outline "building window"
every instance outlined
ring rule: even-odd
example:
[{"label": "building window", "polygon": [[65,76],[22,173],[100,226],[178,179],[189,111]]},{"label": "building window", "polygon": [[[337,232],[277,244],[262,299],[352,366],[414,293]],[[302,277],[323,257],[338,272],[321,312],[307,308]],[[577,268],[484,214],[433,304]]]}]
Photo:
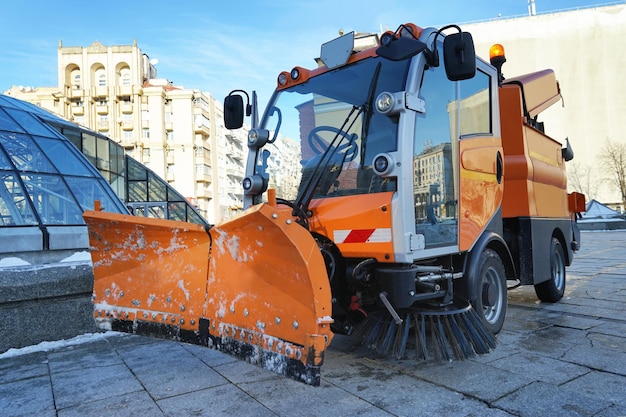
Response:
[{"label": "building window", "polygon": [[143,129],[142,130],[142,138],[147,139],[151,138],[150,137],[150,130],[145,128]]},{"label": "building window", "polygon": [[81,79],[81,75],[78,69],[76,69],[71,72],[71,81],[73,89],[78,90],[80,90],[82,86]]}]

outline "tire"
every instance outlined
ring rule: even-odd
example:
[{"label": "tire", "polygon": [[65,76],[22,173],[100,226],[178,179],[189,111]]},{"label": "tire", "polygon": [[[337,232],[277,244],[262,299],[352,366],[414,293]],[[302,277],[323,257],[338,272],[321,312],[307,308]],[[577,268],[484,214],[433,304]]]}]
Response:
[{"label": "tire", "polygon": [[557,302],[563,298],[566,285],[566,277],[565,256],[563,247],[558,239],[553,237],[551,241],[550,258],[550,271],[551,275],[549,280],[545,281],[534,286],[537,297],[544,302]]},{"label": "tire", "polygon": [[484,326],[490,330],[493,334],[497,334],[502,328],[505,319],[508,301],[507,296],[507,288],[505,268],[499,255],[493,249],[487,249],[480,255],[479,264],[479,274],[474,281],[474,293],[476,296],[472,303],[473,307],[479,314]]}]

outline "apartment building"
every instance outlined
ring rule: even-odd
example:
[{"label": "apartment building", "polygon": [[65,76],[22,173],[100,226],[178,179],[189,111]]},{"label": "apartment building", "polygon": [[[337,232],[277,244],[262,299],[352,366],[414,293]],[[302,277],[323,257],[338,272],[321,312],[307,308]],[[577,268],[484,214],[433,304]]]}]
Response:
[{"label": "apartment building", "polygon": [[208,93],[176,86],[166,79],[157,77],[156,63],[140,50],[135,41],[130,45],[106,46],[97,41],[87,47],[58,45],[58,86],[33,88],[13,87],[6,94],[38,105],[67,119],[109,137],[122,146],[128,154],[148,167],[189,200],[210,223],[217,223],[242,209],[242,194],[241,181],[244,171],[244,149],[248,130],[230,131],[224,128],[222,104]]}]

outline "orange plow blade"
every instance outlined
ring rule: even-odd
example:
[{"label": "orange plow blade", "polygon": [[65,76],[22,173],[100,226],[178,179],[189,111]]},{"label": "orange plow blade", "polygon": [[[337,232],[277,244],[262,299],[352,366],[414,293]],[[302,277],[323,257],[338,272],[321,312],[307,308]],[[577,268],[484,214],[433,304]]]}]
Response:
[{"label": "orange plow blade", "polygon": [[290,209],[262,204],[248,210],[240,216],[209,229],[194,224],[93,211],[84,212],[84,217],[88,226],[95,280],[94,289],[95,316],[101,327],[200,344],[215,348],[272,371],[314,385],[319,385],[324,352],[331,340],[331,291],[322,255],[310,233],[291,220]]}]

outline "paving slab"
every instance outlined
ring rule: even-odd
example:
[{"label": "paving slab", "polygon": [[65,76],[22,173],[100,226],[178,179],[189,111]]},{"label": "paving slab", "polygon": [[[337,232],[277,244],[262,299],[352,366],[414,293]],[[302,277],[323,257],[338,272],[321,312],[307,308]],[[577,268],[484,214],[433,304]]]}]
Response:
[{"label": "paving slab", "polygon": [[56,415],[54,400],[49,375],[39,377],[29,378],[11,382],[0,384],[0,412],[3,416],[20,417],[30,417],[34,416],[43,417],[52,417]]},{"label": "paving slab", "polygon": [[155,417],[164,416],[163,412],[152,399],[146,391],[135,391],[125,394],[108,397],[98,400],[81,402],[81,403],[58,411],[58,417],[81,417],[90,416],[123,417],[133,417],[146,416]]},{"label": "paving slab", "polygon": [[157,400],[207,388],[225,384],[229,382],[217,372],[177,343],[165,343],[160,341],[154,343],[142,344],[121,347],[117,349],[125,364],[132,373],[153,398]]}]

